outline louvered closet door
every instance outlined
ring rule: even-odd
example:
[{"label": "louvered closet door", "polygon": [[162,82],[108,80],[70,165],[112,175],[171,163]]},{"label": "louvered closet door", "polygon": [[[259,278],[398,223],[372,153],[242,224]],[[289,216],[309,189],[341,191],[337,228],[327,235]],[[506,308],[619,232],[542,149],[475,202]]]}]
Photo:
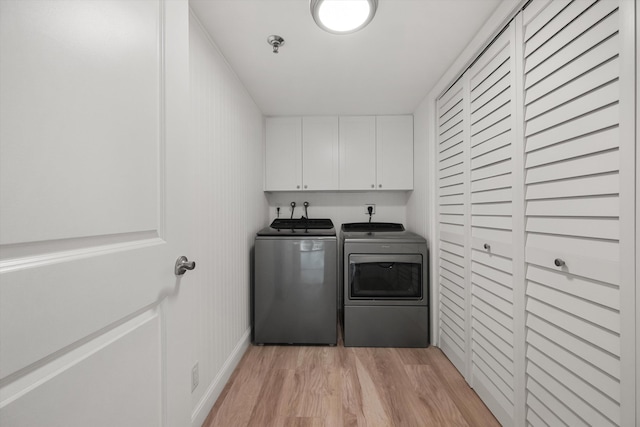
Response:
[{"label": "louvered closet door", "polygon": [[461,78],[438,102],[438,185],[439,231],[439,266],[438,277],[440,288],[439,327],[439,341],[441,349],[461,372],[465,372],[466,346],[466,327],[465,244],[465,188],[466,184],[465,161],[466,152],[465,141],[466,135],[464,114],[463,83]]},{"label": "louvered closet door", "polygon": [[526,198],[526,375],[527,399],[526,417],[529,425],[612,426],[620,425],[620,344],[619,161],[619,22],[618,1],[535,1],[524,11]]},{"label": "louvered closet door", "polygon": [[471,278],[471,385],[503,425],[513,425],[514,408],[514,342],[513,235],[514,131],[515,127],[514,50],[515,25],[513,21],[469,70],[470,106]]}]

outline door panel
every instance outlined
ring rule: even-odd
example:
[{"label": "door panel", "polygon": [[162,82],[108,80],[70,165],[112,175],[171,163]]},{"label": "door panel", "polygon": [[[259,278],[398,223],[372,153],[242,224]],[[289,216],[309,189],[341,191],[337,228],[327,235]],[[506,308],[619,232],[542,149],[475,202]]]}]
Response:
[{"label": "door panel", "polygon": [[[3,185],[1,196],[3,220],[0,227],[0,244],[5,245],[158,230],[159,140],[159,71],[158,32],[160,17],[158,1],[133,2],[125,7],[122,2],[98,2],[92,3],[32,1],[3,3],[2,40],[3,47],[2,76],[2,100],[9,108],[4,108],[1,132],[4,153],[1,162]],[[90,241],[78,243],[84,247],[95,245]],[[129,236],[122,236],[122,241],[130,241]]]},{"label": "door panel", "polygon": [[341,116],[339,120],[339,146],[340,150],[339,165],[339,185],[341,190],[375,190],[376,178],[376,118],[372,116]]},{"label": "door panel", "polygon": [[[161,369],[160,317],[156,310],[152,309],[65,354],[54,361],[31,372],[3,390],[2,426],[23,427],[52,425],[67,426],[109,425],[128,426],[160,426],[162,421],[161,389],[162,385],[159,374]],[[32,383],[30,376],[39,378],[37,386],[24,394],[24,388]],[[86,384],[87,389],[79,390],[79,384]],[[4,398],[6,392],[8,403]]]},{"label": "door panel", "polygon": [[302,153],[302,119],[298,117],[273,117],[266,120],[265,161],[265,190],[270,191],[284,190],[291,191],[302,189],[303,158]]},{"label": "door panel", "polygon": [[[302,174],[303,190],[339,190],[339,144],[338,117],[324,116],[304,116],[302,120]],[[277,153],[281,155],[281,149]]]},{"label": "door panel", "polygon": [[3,1],[0,5],[0,41],[3,54],[0,73],[1,107],[0,232],[0,425],[56,425],[160,425],[171,420],[189,421],[188,359],[176,354],[172,347],[186,336],[177,280],[172,268],[176,258],[185,250],[186,232],[181,185],[188,186],[188,151],[183,144],[187,125],[181,114],[188,105],[188,63],[180,52],[188,52],[188,3],[147,0],[133,2],[119,0],[87,2],[65,1]]}]

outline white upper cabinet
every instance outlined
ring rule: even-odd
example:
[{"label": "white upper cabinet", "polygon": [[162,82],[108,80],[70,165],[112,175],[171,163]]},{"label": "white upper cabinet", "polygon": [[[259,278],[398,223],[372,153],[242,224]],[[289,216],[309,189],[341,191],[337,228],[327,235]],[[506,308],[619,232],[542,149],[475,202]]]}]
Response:
[{"label": "white upper cabinet", "polygon": [[376,121],[376,144],[377,162],[376,166],[377,188],[384,190],[407,190],[413,188],[413,116],[407,115],[400,116],[377,116]]},{"label": "white upper cabinet", "polygon": [[376,188],[376,116],[349,116],[339,118],[340,150],[340,190],[370,190]]},{"label": "white upper cabinet", "polygon": [[266,119],[265,181],[265,191],[291,191],[300,190],[302,185],[302,119],[298,117],[275,117]]},{"label": "white upper cabinet", "polygon": [[338,116],[320,116],[318,117],[303,117],[302,122],[302,182],[304,190],[339,190],[339,153]]},{"label": "white upper cabinet", "polygon": [[266,119],[265,191],[294,191],[311,190],[320,191],[343,190],[413,190],[413,117],[409,115],[399,116],[340,116],[274,117]]}]

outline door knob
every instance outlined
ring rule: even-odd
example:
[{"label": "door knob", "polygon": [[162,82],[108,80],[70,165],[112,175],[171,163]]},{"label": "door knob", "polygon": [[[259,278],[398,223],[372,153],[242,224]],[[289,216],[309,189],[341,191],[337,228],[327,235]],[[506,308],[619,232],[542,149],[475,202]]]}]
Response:
[{"label": "door knob", "polygon": [[175,267],[174,271],[176,276],[182,275],[188,270],[193,270],[197,264],[193,261],[189,262],[186,256],[180,256],[176,261]]}]

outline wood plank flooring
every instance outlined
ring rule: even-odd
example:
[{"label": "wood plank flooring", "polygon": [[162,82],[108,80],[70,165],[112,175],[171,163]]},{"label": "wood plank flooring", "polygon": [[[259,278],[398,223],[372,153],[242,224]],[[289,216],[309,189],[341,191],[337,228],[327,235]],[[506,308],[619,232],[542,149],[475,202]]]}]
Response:
[{"label": "wood plank flooring", "polygon": [[490,412],[441,351],[434,347],[423,349],[393,348],[344,348],[341,343],[337,347],[317,346],[251,346],[244,355],[202,427],[269,426],[285,427],[294,426],[328,427],[353,426],[476,426],[488,427],[500,425]]}]

